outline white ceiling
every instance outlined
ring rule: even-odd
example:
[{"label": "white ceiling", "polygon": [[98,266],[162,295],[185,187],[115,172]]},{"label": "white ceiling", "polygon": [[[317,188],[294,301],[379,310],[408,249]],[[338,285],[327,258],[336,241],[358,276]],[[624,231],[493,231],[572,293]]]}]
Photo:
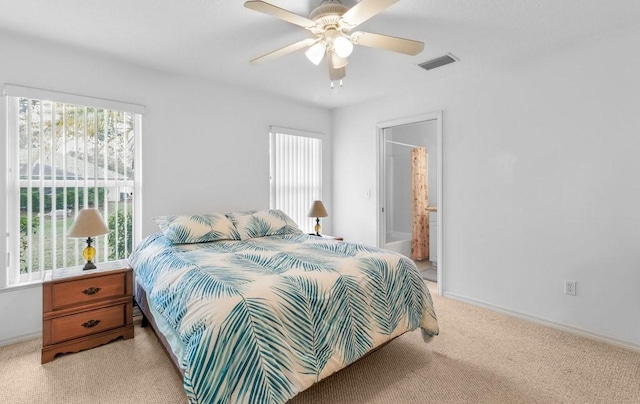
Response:
[{"label": "white ceiling", "polygon": [[[349,60],[344,87],[330,90],[327,65],[313,66],[300,51],[265,64],[250,65],[248,60],[310,36],[305,29],[243,7],[243,0],[0,0],[0,29],[94,50],[118,59],[158,69],[259,89],[328,108],[334,108],[381,96],[396,87],[410,86],[417,81],[435,80],[448,72],[491,68],[510,63],[519,63],[576,42],[628,25],[640,23],[640,0],[402,0],[360,26],[361,30],[425,41],[425,50],[416,57],[357,46]],[[321,0],[267,0],[280,7],[307,16]],[[451,52],[460,59],[459,63],[428,72],[418,68],[417,63]],[[356,0],[344,0],[345,5],[352,6]]]}]

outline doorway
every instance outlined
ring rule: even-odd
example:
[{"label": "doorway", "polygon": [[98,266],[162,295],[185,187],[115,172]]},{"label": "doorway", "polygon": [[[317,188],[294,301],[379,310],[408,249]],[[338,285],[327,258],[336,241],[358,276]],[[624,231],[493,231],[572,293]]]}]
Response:
[{"label": "doorway", "polygon": [[442,293],[442,274],[443,270],[442,239],[442,112],[435,112],[427,114],[378,123],[378,213],[377,227],[378,231],[378,246],[411,257],[412,252],[413,216],[413,192],[412,183],[416,174],[415,170],[412,166],[412,152],[424,148],[427,154],[426,173],[422,174],[426,177],[428,200],[428,259],[423,257],[416,261],[417,266],[429,280],[437,280],[439,293]]}]

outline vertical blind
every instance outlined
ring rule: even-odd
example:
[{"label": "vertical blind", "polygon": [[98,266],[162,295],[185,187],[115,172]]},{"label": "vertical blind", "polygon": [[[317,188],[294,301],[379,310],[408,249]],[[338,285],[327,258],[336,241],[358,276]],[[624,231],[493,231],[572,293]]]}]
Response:
[{"label": "vertical blind", "polygon": [[106,236],[96,238],[94,245],[97,251],[95,263],[126,258],[132,250],[134,237],[134,208],[139,180],[134,171],[134,160],[139,136],[141,115],[132,112],[18,96],[7,96],[9,165],[8,198],[9,254],[9,284],[13,284],[41,279],[44,270],[79,265],[83,262],[81,252],[85,245],[85,240],[67,238],[67,233],[80,209],[92,207],[100,211],[111,232]]},{"label": "vertical blind", "polygon": [[302,230],[308,233],[313,230],[314,223],[312,218],[306,217],[313,201],[322,199],[322,143],[321,134],[314,134],[305,132],[272,127],[270,135],[271,151],[270,159],[271,165],[271,198],[270,205],[272,209],[280,209],[289,215],[298,225]]}]

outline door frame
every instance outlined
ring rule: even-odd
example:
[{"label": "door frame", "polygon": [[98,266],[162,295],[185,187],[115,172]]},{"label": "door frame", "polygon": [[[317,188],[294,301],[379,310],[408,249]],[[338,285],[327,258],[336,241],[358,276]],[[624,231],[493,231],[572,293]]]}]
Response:
[{"label": "door frame", "polygon": [[444,232],[443,213],[443,113],[442,110],[380,122],[376,124],[377,134],[377,164],[376,175],[378,190],[376,201],[376,207],[377,211],[376,220],[377,242],[377,247],[384,247],[384,243],[386,236],[386,224],[382,210],[386,196],[385,170],[385,153],[384,130],[392,127],[421,122],[436,120],[437,134],[437,183],[438,194],[436,203],[438,208],[437,213],[437,238],[438,242],[437,249],[438,264],[437,277],[437,286],[438,294],[442,296],[443,286],[443,274],[445,259],[443,252],[443,247],[444,243],[443,236]]}]

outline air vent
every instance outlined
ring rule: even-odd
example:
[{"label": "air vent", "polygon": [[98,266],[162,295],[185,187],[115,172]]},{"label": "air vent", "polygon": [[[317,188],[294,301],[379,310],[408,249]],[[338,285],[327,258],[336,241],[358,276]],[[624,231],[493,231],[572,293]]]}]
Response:
[{"label": "air vent", "polygon": [[426,70],[431,70],[451,63],[455,62],[459,60],[454,55],[450,54],[446,54],[446,55],[424,62],[418,65]]}]

